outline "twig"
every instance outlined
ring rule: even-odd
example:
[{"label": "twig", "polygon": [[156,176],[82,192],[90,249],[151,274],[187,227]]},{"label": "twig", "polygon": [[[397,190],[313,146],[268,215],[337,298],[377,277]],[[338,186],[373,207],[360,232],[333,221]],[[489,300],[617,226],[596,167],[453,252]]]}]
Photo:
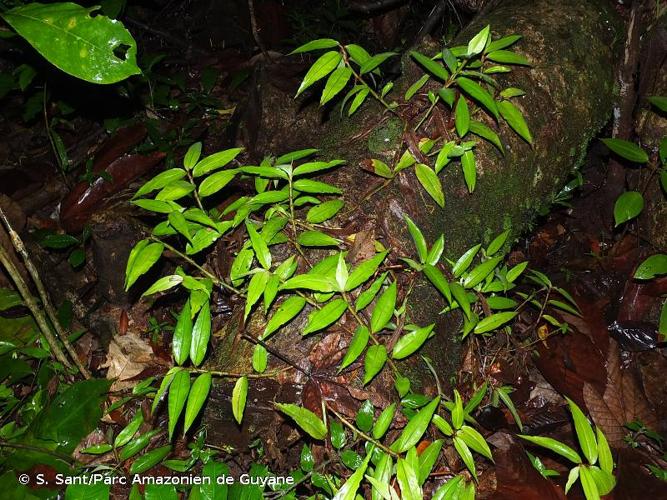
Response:
[{"label": "twig", "polygon": [[76,351],[68,339],[68,336],[60,324],[56,311],[51,302],[37,270],[29,256],[24,244],[17,232],[12,227],[3,210],[0,207],[0,218],[4,224],[11,239],[13,245],[23,259],[25,266],[29,273],[36,287],[44,308],[50,320],[57,335],[79,371],[86,379],[91,379],[91,374],[80,360]]}]

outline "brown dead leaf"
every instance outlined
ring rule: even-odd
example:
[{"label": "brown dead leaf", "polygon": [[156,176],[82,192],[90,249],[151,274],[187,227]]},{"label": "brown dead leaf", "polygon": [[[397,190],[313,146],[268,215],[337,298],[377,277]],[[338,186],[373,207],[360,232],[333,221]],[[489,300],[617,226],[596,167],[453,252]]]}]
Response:
[{"label": "brown dead leaf", "polygon": [[622,425],[637,419],[652,429],[658,428],[658,420],[633,372],[621,366],[620,350],[615,342],[610,342],[607,360],[607,380],[603,395],[598,389],[587,383],[584,384],[583,393],[585,403],[594,421],[604,432],[608,440],[612,446],[621,447],[623,443],[623,438],[627,432]]},{"label": "brown dead leaf", "polygon": [[158,358],[154,355],[153,351],[149,344],[132,332],[122,336],[115,336],[110,342],[107,356],[105,361],[101,368],[108,368],[107,379],[116,379],[109,390],[114,391],[121,390],[135,385],[135,383],[128,381],[135,377],[148,367],[160,362]]}]

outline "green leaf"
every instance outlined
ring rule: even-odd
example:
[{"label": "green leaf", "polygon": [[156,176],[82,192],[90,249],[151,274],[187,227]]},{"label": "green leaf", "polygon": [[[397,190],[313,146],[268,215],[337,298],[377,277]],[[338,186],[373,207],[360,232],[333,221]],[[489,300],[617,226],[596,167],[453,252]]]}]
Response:
[{"label": "green leaf", "polygon": [[363,103],[369,94],[371,90],[367,87],[363,87],[359,92],[357,92],[348,110],[348,116],[351,116]]},{"label": "green leaf", "polygon": [[152,450],[134,460],[130,468],[130,474],[140,474],[150,469],[164,460],[168,456],[171,451],[171,445],[166,445]]},{"label": "green leaf", "polygon": [[181,370],[175,374],[169,388],[168,401],[168,427],[169,439],[171,440],[177,423],[182,412],[185,406],[190,389],[190,376],[187,371]]},{"label": "green leaf", "polygon": [[616,479],[613,474],[605,471],[596,466],[587,467],[597,488],[599,495],[602,496],[606,495],[611,492],[614,488],[616,484]]},{"label": "green leaf", "polygon": [[467,319],[470,320],[472,316],[469,299],[465,290],[460,284],[456,282],[452,282],[450,285],[450,289],[454,300],[458,303]]},{"label": "green leaf", "polygon": [[488,257],[492,256],[496,253],[502,248],[506,241],[508,236],[509,236],[510,230],[508,229],[494,238],[487,248],[485,252]]},{"label": "green leaf", "polygon": [[473,330],[476,334],[480,334],[495,330],[512,320],[518,314],[517,311],[509,311],[505,312],[497,313],[486,317],[479,321]]},{"label": "green leaf", "polygon": [[270,269],[272,261],[271,253],[265,241],[257,232],[253,224],[248,220],[246,220],[246,227],[251,243],[252,247],[261,266],[266,270]]},{"label": "green leaf", "polygon": [[161,429],[155,429],[139,436],[124,447],[121,451],[118,456],[120,461],[123,462],[127,460],[135,455],[148,446],[152,438],[162,431]]},{"label": "green leaf", "polygon": [[436,266],[441,257],[444,250],[444,235],[441,234],[440,236],[433,245],[429,251],[427,255],[426,261],[427,265]]},{"label": "green leaf", "polygon": [[304,231],[297,237],[297,241],[300,245],[308,247],[318,247],[337,246],[339,243],[339,241],[331,236],[320,231],[310,230],[312,231]]},{"label": "green leaf", "polygon": [[444,102],[451,108],[454,102],[456,96],[456,92],[451,88],[446,88],[444,87],[438,90],[438,95],[442,100]]},{"label": "green leaf", "polygon": [[223,167],[236,158],[243,150],[243,148],[232,148],[212,154],[198,161],[198,162],[193,168],[193,176],[198,177],[206,174],[213,170]]},{"label": "green leaf", "polygon": [[447,300],[450,304],[452,301],[452,296],[449,284],[445,277],[439,269],[429,264],[426,264],[423,269],[424,274],[428,279],[436,288]]},{"label": "green leaf", "polygon": [[472,193],[476,186],[476,165],[474,153],[469,150],[464,152],[461,158],[461,163],[465,181],[469,192]]},{"label": "green leaf", "polygon": [[416,472],[410,463],[406,460],[399,458],[397,461],[397,468],[396,475],[401,493],[401,498],[404,500],[423,500],[423,494]]},{"label": "green leaf", "polygon": [[404,96],[404,101],[408,101],[425,85],[429,78],[429,74],[425,74],[408,88]]},{"label": "green leaf", "polygon": [[326,83],[320,99],[320,105],[323,105],[332,99],[346,86],[352,75],[351,69],[345,66],[341,66],[332,72]]},{"label": "green leaf", "polygon": [[211,330],[211,317],[209,305],[207,301],[202,307],[198,315],[192,330],[192,340],[190,348],[190,358],[194,366],[198,366],[202,363],[207,351]]},{"label": "green leaf", "polygon": [[564,444],[554,439],[546,437],[538,436],[519,435],[521,438],[539,446],[546,448],[562,456],[576,464],[581,464],[582,462],[581,458],[575,450]]},{"label": "green leaf", "polygon": [[135,205],[146,210],[158,213],[168,214],[175,210],[179,210],[183,209],[179,205],[172,201],[151,200],[147,199],[139,199],[131,202]]},{"label": "green leaf", "polygon": [[79,240],[73,236],[67,234],[51,233],[46,234],[38,240],[39,245],[44,248],[53,249],[64,249],[79,244]]},{"label": "green leaf", "polygon": [[361,405],[358,410],[355,417],[355,422],[358,428],[363,432],[369,432],[373,426],[374,414],[374,407],[370,400],[365,400]]},{"label": "green leaf", "polygon": [[465,252],[457,261],[452,268],[452,272],[454,277],[458,277],[467,270],[480,249],[481,245],[479,244],[472,247]]},{"label": "green leaf", "polygon": [[[373,257],[361,263],[350,272],[346,284],[346,291],[351,291],[366,282],[376,271],[385,258],[388,252],[384,251],[379,253],[378,253]],[[357,311],[363,308],[357,307]]]},{"label": "green leaf", "polygon": [[489,40],[490,36],[490,27],[491,26],[487,25],[470,40],[467,47],[467,56],[469,57],[474,56],[482,52],[485,48]]},{"label": "green leaf", "polygon": [[584,455],[591,465],[596,464],[598,457],[598,449],[597,444],[593,430],[588,420],[579,407],[570,399],[566,397],[570,411],[573,417],[577,437],[582,451],[583,451]]},{"label": "green leaf", "polygon": [[422,264],[426,261],[427,253],[427,246],[426,241],[421,231],[412,220],[406,215],[404,215],[404,219],[408,227],[409,232],[412,238],[416,248],[420,261]]},{"label": "green leaf", "polygon": [[362,463],[346,481],[333,498],[333,500],[355,500],[357,493],[359,487],[363,478],[372,455],[372,453],[369,453]]},{"label": "green leaf", "polygon": [[192,337],[193,322],[192,322],[190,301],[188,299],[185,304],[178,317],[173,336],[172,345],[174,360],[177,365],[182,365],[187,359],[190,353],[190,349]]},{"label": "green leaf", "polygon": [[296,190],[303,192],[317,194],[342,194],[342,191],[338,188],[329,184],[322,182],[312,180],[308,179],[300,179],[295,181],[293,185]]},{"label": "green leaf", "polygon": [[565,489],[565,490],[566,495],[579,477],[580,467],[578,466],[570,470],[566,484]]},{"label": "green leaf", "polygon": [[181,284],[183,280],[182,276],[174,275],[169,275],[163,277],[159,279],[147,290],[142,294],[142,297],[148,296],[157,293],[165,291]]},{"label": "green leaf", "polygon": [[299,314],[306,304],[306,300],[299,296],[291,296],[286,299],[279,307],[267,324],[261,338],[265,339],[281,327],[289,322]]},{"label": "green leaf", "polygon": [[342,57],[339,51],[330,51],[325,53],[317,59],[306,74],[296,94],[298,96],[305,90],[316,82],[327,76],[330,73],[339,65]]},{"label": "green leaf", "polygon": [[504,155],[504,149],[501,141],[498,135],[494,131],[484,124],[478,121],[471,120],[469,126],[469,131],[478,136],[486,140],[492,144]]},{"label": "green leaf", "polygon": [[197,377],[192,385],[188,396],[184,419],[183,434],[185,435],[195,421],[208,397],[212,382],[212,377],[210,373],[202,373]]},{"label": "green leaf", "polygon": [[318,152],[318,149],[310,148],[311,149],[306,149],[294,151],[283,155],[279,157],[275,160],[275,164],[278,165],[289,164],[295,161],[300,160],[307,157],[312,155]]},{"label": "green leaf", "polygon": [[667,97],[661,96],[650,96],[647,98],[649,102],[655,106],[660,110],[663,112],[667,112]]},{"label": "green leaf", "polygon": [[141,411],[137,411],[132,419],[123,430],[119,432],[114,441],[113,447],[117,449],[120,448],[129,442],[136,433],[144,421],[143,414]]},{"label": "green leaf", "polygon": [[151,408],[151,413],[153,414],[164,395],[167,391],[176,374],[183,369],[179,367],[172,367],[165,375],[155,396]]},{"label": "green leaf", "polygon": [[343,314],[347,308],[347,302],[343,299],[339,298],[329,302],[321,309],[315,310],[309,315],[307,324],[305,328],[302,332],[302,335],[306,335],[325,328],[338,320]]},{"label": "green leaf", "polygon": [[533,139],[527,124],[520,110],[513,104],[506,100],[504,100],[497,103],[498,108],[501,115],[508,124],[516,133],[530,144],[532,145]]},{"label": "green leaf", "polygon": [[410,54],[417,62],[420,65],[430,74],[440,80],[445,81],[449,78],[449,74],[445,68],[440,64],[436,62],[432,59],[420,53],[415,51],[411,51]]},{"label": "green leaf", "polygon": [[368,73],[374,70],[388,59],[398,54],[395,52],[385,52],[373,56],[362,64],[359,71],[361,75]]},{"label": "green leaf", "polygon": [[465,416],[462,401],[462,399],[458,390],[454,389],[454,396],[455,398],[453,408],[451,408],[452,424],[456,430],[460,429],[464,421]]},{"label": "green leaf", "polygon": [[502,260],[504,256],[496,256],[485,261],[480,264],[467,273],[463,281],[463,286],[466,288],[473,288],[483,281],[490,274],[491,274]]},{"label": "green leaf", "polygon": [[341,449],[345,446],[347,438],[342,424],[336,421],[331,420],[329,423],[329,427],[330,439],[332,446],[337,449]]},{"label": "green leaf", "polygon": [[487,59],[497,63],[503,64],[507,64],[520,65],[530,66],[531,64],[526,57],[511,51],[503,50],[496,50],[487,54]]},{"label": "green leaf", "polygon": [[600,500],[600,495],[598,489],[591,473],[588,467],[584,466],[580,466],[579,476],[586,500]]},{"label": "green leaf", "polygon": [[596,437],[600,467],[604,471],[610,474],[613,474],[614,463],[612,454],[607,440],[604,434],[600,428],[596,427]]},{"label": "green leaf", "polygon": [[351,340],[346,353],[340,365],[339,372],[354,362],[359,357],[366,347],[370,338],[370,334],[367,328],[363,326],[358,326]]},{"label": "green leaf", "polygon": [[161,189],[172,182],[179,180],[186,176],[186,171],[180,168],[173,168],[162,172],[144,184],[135,194],[133,198],[138,198],[155,190]]},{"label": "green leaf", "polygon": [[186,196],[195,190],[195,186],[188,181],[175,181],[165,187],[155,196],[155,200],[162,201],[170,201],[177,200]]},{"label": "green leaf", "polygon": [[614,205],[614,211],[615,227],[616,227],[638,216],[644,208],[644,200],[641,193],[634,191],[627,191],[619,196]]},{"label": "green leaf", "polygon": [[201,142],[196,142],[191,145],[188,149],[185,155],[183,160],[183,164],[186,169],[191,170],[196,164],[201,156],[202,144]]},{"label": "green leaf", "polygon": [[129,256],[126,269],[125,286],[126,291],[135,283],[137,279],[148,271],[159,259],[165,246],[161,243],[151,243],[146,238],[135,245]]},{"label": "green leaf", "polygon": [[667,274],[667,254],[657,254],[649,257],[642,262],[637,268],[634,275],[634,279],[647,280],[652,279],[661,275]]},{"label": "green leaf", "polygon": [[242,376],[236,382],[232,394],[232,408],[234,417],[239,424],[241,424],[246,404],[248,389],[248,377]]},{"label": "green leaf", "polygon": [[299,427],[316,440],[323,440],[327,434],[327,429],[324,423],[316,414],[305,408],[292,404],[287,404],[275,403],[277,408],[295,421]]},{"label": "green leaf", "polygon": [[319,39],[313,40],[302,45],[296,49],[291,52],[290,51],[290,55],[302,53],[312,51],[325,49],[337,47],[338,43],[336,40],[328,38]]},{"label": "green leaf", "polygon": [[492,52],[498,50],[504,49],[512,45],[523,37],[519,35],[509,35],[494,41],[488,44],[487,48],[487,52]]},{"label": "green leaf", "polygon": [[190,232],[189,224],[184,215],[181,212],[175,211],[168,214],[168,221],[171,226],[179,233],[185,237],[188,241],[192,242],[192,236]]},{"label": "green leaf", "polygon": [[47,60],[66,73],[95,84],[109,84],[118,82],[141,72],[136,63],[137,46],[132,36],[120,22],[101,15],[91,16],[99,7],[86,8],[70,2],[48,4],[32,3],[16,7],[1,14],[4,20],[20,35],[24,38]]},{"label": "green leaf", "polygon": [[625,140],[613,138],[600,139],[610,150],[623,158],[636,163],[646,163],[649,159],[647,153],[639,146],[631,142]]},{"label": "green leaf", "polygon": [[428,478],[440,454],[444,441],[440,439],[432,442],[419,456],[419,465],[418,476],[419,484],[423,485]]},{"label": "green leaf", "polygon": [[437,397],[415,414],[409,421],[396,441],[391,445],[391,449],[398,453],[402,453],[418,443],[426,431],[431,420],[440,402],[440,398]]},{"label": "green leaf", "polygon": [[254,305],[259,299],[265,291],[268,281],[271,276],[271,273],[267,271],[262,271],[257,273],[253,274],[248,286],[244,314],[244,321],[246,320]]},{"label": "green leaf", "polygon": [[385,364],[387,359],[387,353],[385,345],[373,345],[367,349],[367,350],[364,362],[364,385],[366,385],[381,371]]},{"label": "green leaf", "polygon": [[344,204],[343,200],[330,200],[310,208],[305,219],[310,223],[317,224],[324,222],[332,218],[343,208]]},{"label": "green leaf", "polygon": [[445,201],[444,194],[440,180],[435,172],[425,164],[420,163],[416,165],[415,170],[418,180],[422,186],[436,203],[442,208],[444,208]]},{"label": "green leaf", "polygon": [[392,353],[392,357],[395,359],[402,359],[412,354],[418,350],[430,336],[435,324],[433,324],[412,331],[402,336],[395,344]]},{"label": "green leaf", "polygon": [[309,273],[295,276],[291,278],[281,285],[280,289],[284,290],[297,289],[306,289],[318,292],[325,293],[333,292],[337,290],[337,283],[331,278],[322,275]]},{"label": "green leaf", "polygon": [[216,193],[222,189],[233,180],[237,172],[236,170],[225,170],[223,171],[217,172],[210,175],[203,180],[199,186],[198,190],[199,196],[206,197]]},{"label": "green leaf", "polygon": [[460,96],[457,102],[455,110],[455,126],[457,134],[462,138],[466,135],[469,129],[470,123],[470,114],[468,106],[466,101],[464,97]]},{"label": "green leaf", "polygon": [[376,333],[382,330],[392,318],[396,304],[397,292],[397,285],[394,280],[379,297],[371,316],[370,327],[371,333]]},{"label": "green leaf", "polygon": [[465,442],[467,446],[492,461],[492,456],[491,451],[487,443],[483,437],[478,431],[471,427],[464,424],[456,434]]},{"label": "green leaf", "polygon": [[349,44],[345,46],[348,53],[349,53],[350,59],[360,66],[365,62],[371,58],[371,57],[367,50],[360,46],[356,44]]},{"label": "green leaf", "polygon": [[396,403],[392,403],[383,410],[373,426],[372,433],[374,439],[378,440],[382,438],[386,433],[392,423],[396,408]]},{"label": "green leaf", "polygon": [[455,449],[470,472],[473,478],[477,479],[477,477],[474,459],[470,450],[465,442],[462,438],[457,435],[453,436],[453,442]]},{"label": "green leaf", "polygon": [[526,94],[524,90],[514,87],[509,87],[500,92],[500,96],[506,99],[509,99],[515,97],[522,96]]},{"label": "green leaf", "polygon": [[252,364],[253,370],[259,373],[263,373],[266,369],[268,361],[268,354],[266,348],[260,344],[256,344],[254,350],[253,349]]},{"label": "green leaf", "polygon": [[462,91],[478,102],[498,120],[499,112],[496,103],[491,95],[478,84],[474,81],[465,77],[460,77],[455,80],[457,84],[462,90]]}]

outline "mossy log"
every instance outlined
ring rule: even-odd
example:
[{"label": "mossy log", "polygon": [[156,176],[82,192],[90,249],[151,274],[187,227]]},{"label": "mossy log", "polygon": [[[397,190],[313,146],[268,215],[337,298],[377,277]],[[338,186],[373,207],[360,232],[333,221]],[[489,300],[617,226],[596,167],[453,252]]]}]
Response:
[{"label": "mossy log", "polygon": [[[613,65],[615,40],[622,36],[614,13],[604,1],[509,0],[478,17],[457,38],[463,44],[488,23],[495,37],[518,33],[524,37],[514,49],[528,58],[533,67],[517,69],[501,79],[504,85],[524,89],[526,96],[514,101],[524,114],[535,139],[532,147],[504,126],[499,130],[507,153],[503,156],[492,146],[481,142],[476,150],[478,173],[477,189],[469,195],[459,168],[447,168],[442,176],[446,200],[444,210],[437,206],[421,188],[412,170],[403,171],[389,186],[369,197],[378,179],[359,167],[365,159],[377,158],[391,164],[402,144],[403,126],[399,119],[372,104],[350,119],[338,119],[338,110],[330,112],[331,120],[313,135],[298,138],[290,147],[319,147],[323,159],[342,158],[348,162],[325,179],[343,189],[346,204],[359,207],[352,217],[335,222],[349,234],[367,231],[394,251],[393,257],[415,254],[403,218],[406,213],[418,223],[430,243],[444,233],[447,257],[454,258],[477,242],[487,243],[504,229],[511,229],[511,241],[523,233],[541,210],[548,208],[554,195],[583,160],[590,139],[600,130],[610,115],[614,93]],[[304,338],[299,334],[306,322],[307,311],[269,340],[270,347],[301,368],[290,380],[289,399],[306,399],[313,374],[321,397],[344,406],[344,399],[370,397],[376,405],[390,397],[393,385],[389,374],[376,378],[369,392],[362,391],[359,373],[337,378],[336,367],[351,337],[345,331],[333,329]],[[441,381],[446,382],[459,366],[459,343],[455,338],[460,325],[437,314],[445,305],[433,287],[417,281],[408,305],[410,320],[421,325],[436,322],[437,335],[427,342],[423,353],[430,357]],[[251,344],[240,337],[238,321],[231,321],[218,336],[214,367],[242,371],[250,369]],[[429,393],[433,388],[433,377],[416,355],[404,367],[417,388]],[[391,94],[402,103],[403,91],[423,74],[407,55],[403,57],[403,72]],[[216,390],[207,417],[211,431],[223,419],[217,403],[230,397]],[[267,320],[258,312],[244,329],[247,335],[256,336]],[[440,48],[435,42],[424,42],[419,51],[433,54]],[[257,405],[266,408],[276,393],[271,389]],[[252,429],[254,404],[250,398],[246,426]],[[284,362],[273,357],[273,367],[284,366]],[[328,351],[326,361],[317,352]]]}]

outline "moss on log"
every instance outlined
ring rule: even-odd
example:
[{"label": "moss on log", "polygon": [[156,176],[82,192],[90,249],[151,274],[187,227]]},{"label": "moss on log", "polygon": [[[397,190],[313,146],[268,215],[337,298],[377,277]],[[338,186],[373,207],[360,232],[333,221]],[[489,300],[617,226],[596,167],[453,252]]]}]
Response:
[{"label": "moss on log", "polygon": [[[351,119],[333,120],[305,146],[321,147],[323,158],[344,158],[348,163],[326,179],[342,188],[348,205],[362,204],[353,219],[336,221],[340,226],[353,227],[351,232],[370,231],[399,255],[414,254],[402,215],[407,214],[417,222],[431,243],[444,232],[447,256],[452,258],[479,241],[488,243],[492,237],[509,228],[514,239],[527,229],[539,211],[550,205],[553,196],[582,162],[589,141],[606,122],[612,109],[614,42],[621,34],[615,14],[604,1],[509,0],[479,17],[459,35],[457,42],[464,43],[485,25],[490,23],[494,37],[517,33],[524,37],[514,49],[526,57],[534,66],[515,70],[506,77],[499,78],[505,86],[520,87],[527,95],[514,101],[526,117],[534,138],[534,147],[530,146],[504,126],[500,130],[506,153],[503,157],[494,147],[482,142],[476,150],[478,169],[477,189],[471,194],[467,193],[460,168],[447,167],[442,177],[447,201],[444,210],[434,204],[418,183],[413,171],[405,171],[385,189],[370,197],[365,196],[376,179],[359,167],[363,160],[376,157],[391,163],[402,143],[402,123],[376,106],[371,105]],[[410,320],[422,324],[437,322],[437,335],[426,344],[425,353],[431,358],[442,382],[458,369],[460,343],[454,339],[459,326],[437,314],[444,304],[434,289],[423,283],[416,283],[409,305]],[[306,312],[271,339],[270,345],[303,368],[305,373],[310,373],[309,355],[314,346],[328,335],[338,335],[331,344],[343,352],[350,338],[340,331],[321,333],[304,339],[300,334],[306,318]],[[228,341],[220,343],[214,364],[221,368],[249,369],[252,346],[245,341],[233,342],[229,339],[238,339],[237,323],[231,322],[221,334]],[[408,57],[403,57],[403,73],[392,94],[401,102],[404,90],[423,74]],[[433,386],[433,378],[418,358],[405,364],[416,386],[428,392]],[[251,335],[261,327],[266,319],[257,314],[245,329]],[[424,53],[434,53],[441,48],[431,41],[419,48]],[[387,376],[372,383],[387,390],[393,385]],[[300,374],[294,382],[306,382],[307,376]],[[335,377],[335,364],[331,369],[331,378]]]}]

